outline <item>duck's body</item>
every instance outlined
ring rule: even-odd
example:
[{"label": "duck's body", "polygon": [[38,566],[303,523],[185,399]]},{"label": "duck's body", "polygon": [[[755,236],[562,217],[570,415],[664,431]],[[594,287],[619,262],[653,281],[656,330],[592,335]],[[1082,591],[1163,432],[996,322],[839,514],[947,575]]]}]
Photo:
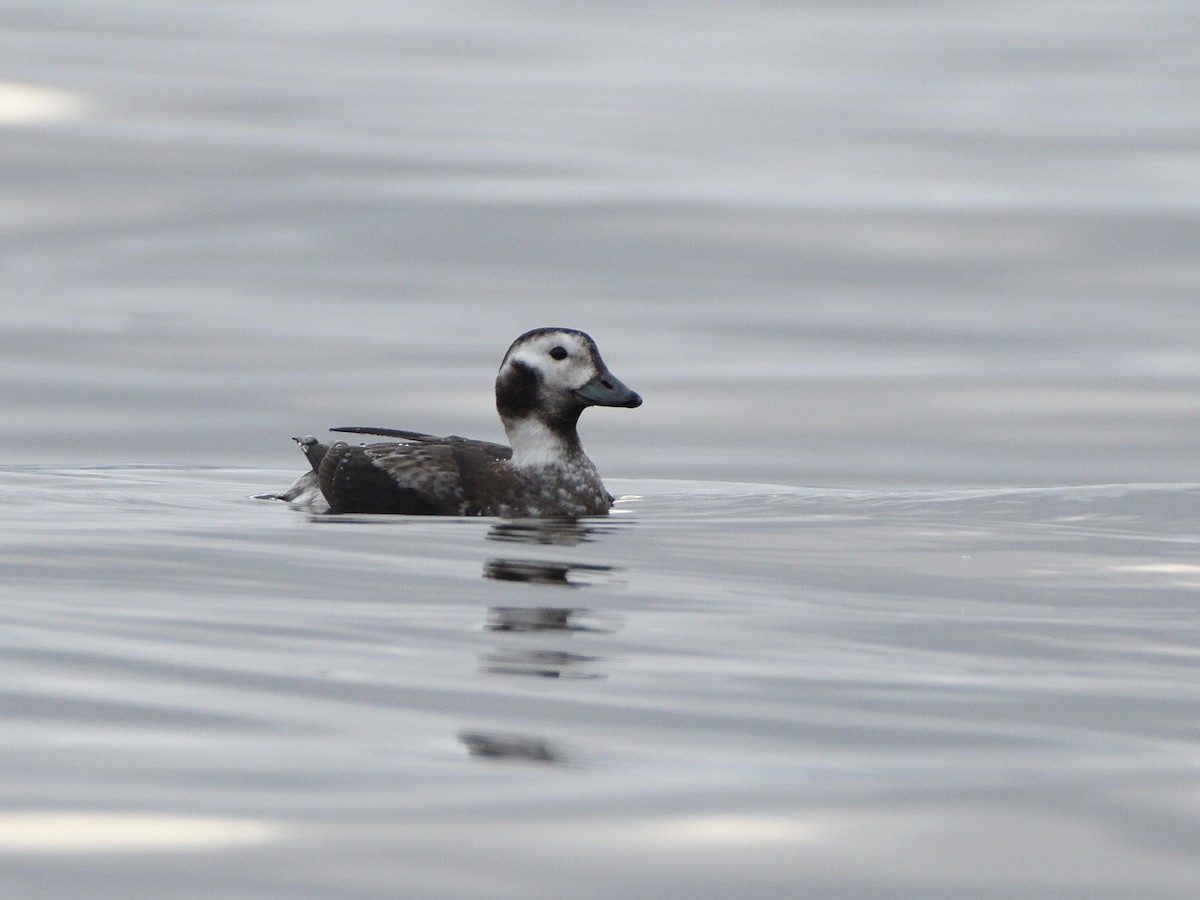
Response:
[{"label": "duck's body", "polygon": [[524,334],[510,346],[496,379],[496,405],[512,447],[454,436],[440,437],[401,430],[359,427],[332,430],[401,438],[401,442],[353,445],[340,441],[327,446],[310,437],[299,441],[313,469],[279,497],[291,501],[319,491],[333,512],[393,513],[397,514],[518,517],[604,515],[613,501],[579,442],[576,424],[583,409],[591,405],[637,407],[642,399],[610,374],[589,335],[568,328],[542,328]]}]

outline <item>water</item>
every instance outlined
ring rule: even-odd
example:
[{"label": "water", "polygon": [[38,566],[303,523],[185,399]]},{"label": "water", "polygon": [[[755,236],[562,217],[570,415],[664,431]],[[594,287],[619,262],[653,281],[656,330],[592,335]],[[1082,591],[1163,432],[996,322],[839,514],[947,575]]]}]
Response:
[{"label": "water", "polygon": [[[570,523],[311,515],[248,496],[287,472],[220,469],[7,467],[3,473],[6,590],[3,670],[6,872],[18,895],[122,896],[135,883],[144,896],[619,896],[632,894],[789,896],[803,883],[828,896],[1054,895],[1065,882],[1096,894],[1182,896],[1194,885],[1197,709],[1195,593],[1200,580],[1194,512],[1200,485],[912,492],[845,491],[666,481],[614,482],[623,498],[611,518]],[[65,820],[37,829],[32,810]],[[66,845],[38,844],[44,830]],[[99,819],[70,827],[81,812]]]},{"label": "water", "polygon": [[[0,385],[0,894],[16,897],[1193,897],[1200,874],[1196,428],[1200,405],[1196,14],[1187,2],[1005,5],[696,3],[685,17],[644,4],[563,10],[536,3],[104,3],[58,0],[0,12]],[[374,424],[500,440],[490,386],[503,349],[522,330],[554,323],[586,329],[644,407],[586,413],[583,441],[621,503],[609,519],[567,524],[317,516],[251,497],[286,486],[303,466],[291,438],[333,425]]]}]

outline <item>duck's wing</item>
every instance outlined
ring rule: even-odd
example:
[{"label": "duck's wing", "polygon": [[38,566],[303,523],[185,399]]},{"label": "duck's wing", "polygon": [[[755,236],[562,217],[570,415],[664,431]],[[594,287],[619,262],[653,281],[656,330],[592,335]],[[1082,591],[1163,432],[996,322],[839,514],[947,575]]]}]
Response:
[{"label": "duck's wing", "polygon": [[453,435],[443,437],[413,431],[370,426],[346,426],[329,429],[333,432],[358,434],[396,438],[403,441],[419,444],[452,446],[459,450],[470,448],[467,452],[479,452],[498,460],[506,460],[512,457],[512,449],[505,445]]},{"label": "duck's wing", "polygon": [[406,430],[359,426],[330,429],[337,432],[397,438],[401,441],[352,445],[341,440],[327,446],[313,437],[296,438],[312,469],[287,491],[271,497],[290,500],[308,492],[323,494],[332,512],[385,513],[427,515],[467,515],[490,514],[498,479],[507,474],[495,468],[497,463],[511,458],[511,449],[504,445],[453,436],[442,437]]},{"label": "duck's wing", "polygon": [[339,441],[329,446],[320,462],[317,474],[320,489],[334,512],[384,513],[426,515],[460,515],[469,513],[468,498],[453,450],[447,445],[391,443],[352,445]]}]

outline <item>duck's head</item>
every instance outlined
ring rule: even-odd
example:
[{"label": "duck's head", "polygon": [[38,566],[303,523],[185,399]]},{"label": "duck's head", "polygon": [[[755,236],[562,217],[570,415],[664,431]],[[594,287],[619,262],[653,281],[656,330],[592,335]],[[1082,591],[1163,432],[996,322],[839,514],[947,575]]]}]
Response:
[{"label": "duck's head", "polygon": [[[573,436],[576,423],[583,410],[592,405],[633,408],[641,405],[643,399],[612,374],[604,363],[592,338],[582,331],[564,328],[540,328],[528,332],[516,339],[507,351],[496,379],[496,397],[497,409],[511,437],[517,423],[539,423],[565,439]],[[520,452],[514,441],[514,452]]]}]

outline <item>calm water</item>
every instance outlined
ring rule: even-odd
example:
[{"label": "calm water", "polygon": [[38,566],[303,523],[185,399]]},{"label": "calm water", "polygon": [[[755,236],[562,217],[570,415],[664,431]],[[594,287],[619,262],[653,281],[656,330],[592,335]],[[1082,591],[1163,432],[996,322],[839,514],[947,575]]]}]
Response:
[{"label": "calm water", "polygon": [[0,833],[15,894],[142,896],[795,896],[798,888],[829,896],[1186,896],[1200,875],[1195,826],[1200,681],[1196,679],[1199,485],[920,492],[837,491],[671,481],[615,482],[620,510],[608,519],[564,523],[314,516],[247,496],[286,472],[186,468],[5,468],[3,672],[5,807]]},{"label": "calm water", "polygon": [[[803,5],[703,2],[682,13],[636,3],[585,10],[534,3],[52,1],[0,10],[0,895],[16,897],[917,897],[1191,898],[1200,879],[1200,683],[1197,427],[1200,411],[1199,16],[1187,2]],[[500,439],[490,388],[502,351],[520,331],[554,323],[591,331],[615,374],[647,399],[642,409],[589,411],[583,440],[622,504],[608,520],[567,524],[315,516],[251,496],[286,486],[302,467],[291,438],[333,425],[374,424]]]}]

